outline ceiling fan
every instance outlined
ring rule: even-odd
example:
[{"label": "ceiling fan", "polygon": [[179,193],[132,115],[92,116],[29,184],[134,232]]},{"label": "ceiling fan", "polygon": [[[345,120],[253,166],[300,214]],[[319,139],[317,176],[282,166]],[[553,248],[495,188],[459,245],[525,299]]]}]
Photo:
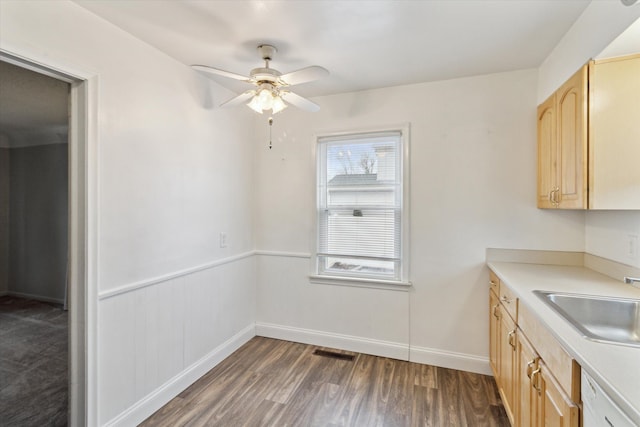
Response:
[{"label": "ceiling fan", "polygon": [[273,45],[263,44],[257,47],[258,51],[265,62],[265,66],[251,70],[248,77],[243,75],[203,65],[192,65],[193,69],[238,80],[252,84],[256,87],[224,102],[221,106],[234,106],[248,101],[247,105],[261,115],[263,111],[272,110],[273,114],[280,112],[287,107],[285,101],[305,111],[316,112],[321,108],[311,101],[290,91],[289,87],[295,85],[312,81],[325,77],[329,74],[328,70],[319,66],[311,66],[284,74],[275,69],[270,68],[269,64],[277,50]]}]

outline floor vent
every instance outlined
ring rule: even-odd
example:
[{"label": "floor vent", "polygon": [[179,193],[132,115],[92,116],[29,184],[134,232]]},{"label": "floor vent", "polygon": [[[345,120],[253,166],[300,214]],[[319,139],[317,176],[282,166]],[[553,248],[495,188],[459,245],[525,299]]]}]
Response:
[{"label": "floor vent", "polygon": [[354,355],[344,354],[331,351],[317,349],[312,353],[315,355],[343,360],[349,361],[353,361],[355,357]]}]

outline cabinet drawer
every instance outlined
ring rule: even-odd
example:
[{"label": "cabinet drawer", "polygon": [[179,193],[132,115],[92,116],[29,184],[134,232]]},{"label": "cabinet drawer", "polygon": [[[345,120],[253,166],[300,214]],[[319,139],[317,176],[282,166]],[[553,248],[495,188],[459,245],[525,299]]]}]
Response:
[{"label": "cabinet drawer", "polygon": [[489,270],[489,284],[490,290],[494,292],[497,297],[500,293],[499,288],[500,290],[500,281],[496,274],[493,271]]},{"label": "cabinet drawer", "polygon": [[562,389],[574,402],[580,402],[580,366],[564,349],[561,345],[551,333],[524,304],[519,309],[519,327],[544,361]]},{"label": "cabinet drawer", "polygon": [[518,322],[518,299],[510,288],[503,283],[501,283],[499,287],[499,297],[500,301],[504,307],[514,321]]}]

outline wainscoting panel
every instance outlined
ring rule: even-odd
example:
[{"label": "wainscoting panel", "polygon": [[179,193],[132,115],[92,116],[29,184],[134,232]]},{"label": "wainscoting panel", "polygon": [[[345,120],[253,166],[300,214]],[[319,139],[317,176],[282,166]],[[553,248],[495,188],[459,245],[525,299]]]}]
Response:
[{"label": "wainscoting panel", "polygon": [[189,314],[185,319],[185,365],[189,366],[203,357],[220,344],[255,322],[255,312],[256,302],[254,268],[255,258],[251,257],[228,264],[223,265],[187,276],[186,308]]},{"label": "wainscoting panel", "polygon": [[135,402],[136,378],[135,369],[136,365],[135,322],[136,318],[135,293],[131,292],[101,301],[98,306],[99,313],[98,318],[99,331],[98,350],[98,417],[101,425],[117,415]]},{"label": "wainscoting panel", "polygon": [[249,339],[255,335],[255,256],[246,256],[227,262],[213,265],[209,268],[195,270],[181,276],[171,275],[165,282],[154,278],[154,283],[147,286],[140,284],[116,294],[103,297],[99,304],[99,419],[101,425],[135,425],[146,418]]},{"label": "wainscoting panel", "polygon": [[[342,348],[379,355],[408,359],[409,314],[409,292],[399,292],[394,290],[311,283],[309,278],[310,268],[310,259],[286,254],[280,255],[257,253],[257,297],[258,305],[256,322],[260,331],[274,338],[289,339],[296,337],[306,343],[324,345],[344,343]],[[376,349],[384,351],[371,351]]]},{"label": "wainscoting panel", "polygon": [[140,400],[151,391],[160,386],[182,370],[184,363],[183,345],[184,341],[184,331],[181,320],[185,312],[185,278],[180,278],[148,287],[134,293],[135,337],[135,401]]}]

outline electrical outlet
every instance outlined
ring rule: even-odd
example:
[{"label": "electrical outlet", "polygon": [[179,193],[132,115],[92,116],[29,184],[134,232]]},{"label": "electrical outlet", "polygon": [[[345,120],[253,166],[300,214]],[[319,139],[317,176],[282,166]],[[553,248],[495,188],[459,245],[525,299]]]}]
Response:
[{"label": "electrical outlet", "polygon": [[220,232],[219,239],[220,244],[220,248],[225,248],[228,246],[227,239],[227,233],[225,232]]},{"label": "electrical outlet", "polygon": [[632,260],[636,260],[638,257],[638,235],[628,235],[627,242],[627,257]]}]

